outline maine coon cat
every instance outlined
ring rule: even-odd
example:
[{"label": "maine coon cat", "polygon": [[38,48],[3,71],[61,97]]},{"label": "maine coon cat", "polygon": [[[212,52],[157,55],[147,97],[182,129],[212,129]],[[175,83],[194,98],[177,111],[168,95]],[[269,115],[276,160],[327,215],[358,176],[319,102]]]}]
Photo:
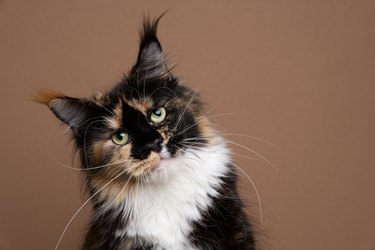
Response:
[{"label": "maine coon cat", "polygon": [[139,53],[136,63],[125,77],[107,93],[98,93],[88,98],[78,99],[53,91],[45,91],[40,93],[37,101],[47,105],[58,118],[69,127],[79,154],[85,178],[85,184],[94,212],[82,249],[98,249],[103,250],[114,249],[159,249],[172,250],[195,249],[255,249],[255,245],[252,228],[245,213],[237,191],[237,176],[229,156],[229,151],[224,141],[207,116],[198,94],[183,84],[171,72],[156,34],[159,18],[153,21],[145,18],[140,37]]}]

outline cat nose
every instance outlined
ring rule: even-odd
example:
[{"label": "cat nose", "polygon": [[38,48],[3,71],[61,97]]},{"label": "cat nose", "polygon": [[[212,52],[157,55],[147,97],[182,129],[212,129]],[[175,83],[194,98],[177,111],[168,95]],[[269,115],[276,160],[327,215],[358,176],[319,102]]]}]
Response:
[{"label": "cat nose", "polygon": [[153,142],[149,142],[145,144],[146,148],[159,152],[161,151],[162,147],[162,140],[159,138],[155,139]]}]

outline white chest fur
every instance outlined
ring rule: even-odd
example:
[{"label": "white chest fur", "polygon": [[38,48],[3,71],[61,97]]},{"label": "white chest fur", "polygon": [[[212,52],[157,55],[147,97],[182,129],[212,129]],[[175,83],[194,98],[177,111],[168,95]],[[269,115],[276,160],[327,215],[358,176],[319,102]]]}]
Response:
[{"label": "white chest fur", "polygon": [[210,146],[203,149],[187,151],[183,156],[171,160],[159,174],[163,175],[163,181],[160,181],[160,176],[140,186],[127,198],[127,201],[123,208],[125,213],[129,214],[130,219],[128,222],[126,229],[118,231],[118,235],[125,235],[134,237],[139,236],[160,246],[165,249],[193,249],[188,243],[187,238],[192,229],[191,222],[201,219],[201,211],[206,210],[210,205],[210,197],[218,195],[215,188],[220,184],[220,177],[224,176],[228,170],[227,164],[229,161],[228,151],[224,144],[217,144],[219,145]]}]

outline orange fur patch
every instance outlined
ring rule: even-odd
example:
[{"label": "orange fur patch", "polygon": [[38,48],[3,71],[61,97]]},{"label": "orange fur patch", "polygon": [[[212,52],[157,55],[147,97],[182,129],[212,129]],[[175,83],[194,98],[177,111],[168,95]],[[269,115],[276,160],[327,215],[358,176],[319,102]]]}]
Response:
[{"label": "orange fur patch", "polygon": [[51,90],[42,90],[44,91],[40,91],[34,96],[33,96],[32,100],[36,102],[41,104],[48,105],[49,107],[50,102],[54,100],[59,98],[63,98],[65,96],[62,92]]},{"label": "orange fur patch", "polygon": [[92,96],[94,102],[99,105],[102,105],[104,101],[105,97],[103,93],[99,92],[98,92],[94,94],[93,97]]},{"label": "orange fur patch", "polygon": [[[99,174],[94,174],[91,178],[91,183],[92,187],[96,190],[102,189],[99,193],[99,198],[104,201],[112,202],[116,204],[123,202],[127,195],[133,188],[135,184],[135,180],[127,173],[127,169],[129,165],[128,161],[130,157],[130,145],[126,145],[120,148],[112,149],[110,145],[112,142],[110,141],[95,144],[96,150],[96,154],[100,154],[100,150],[104,152],[107,148],[114,151],[113,157],[109,163],[102,167],[104,171],[99,172]],[[99,155],[95,155],[95,157],[99,157]]]},{"label": "orange fur patch", "polygon": [[[121,147],[117,149],[110,149],[113,150],[113,154],[112,158],[108,164],[109,165],[105,167],[105,174],[110,177],[112,177],[112,178],[116,176],[120,173],[128,169],[131,163],[130,158],[130,152],[131,148],[130,143],[126,145]],[[111,143],[113,142],[108,142]]]},{"label": "orange fur patch", "polygon": [[122,125],[122,106],[121,104],[117,104],[113,112],[114,114],[115,115],[110,118],[107,118],[107,123],[109,128],[115,129],[115,130],[120,128]]},{"label": "orange fur patch", "polygon": [[133,162],[128,169],[128,171],[131,175],[136,177],[139,176],[151,173],[152,170],[158,165],[160,161],[160,157],[157,153],[152,151],[148,158],[144,160],[137,162]]},{"label": "orange fur patch", "polygon": [[215,128],[213,128],[212,124],[207,117],[203,116],[201,116],[197,118],[197,126],[199,130],[202,135],[207,141],[209,144],[213,144],[216,133],[217,133]]},{"label": "orange fur patch", "polygon": [[[138,177],[142,175],[149,174],[157,165],[160,161],[160,158],[158,154],[154,152],[151,152],[150,156],[145,160],[137,162],[128,162],[117,165],[116,164],[108,166],[104,166],[105,170],[99,174],[92,176],[91,181],[91,186],[96,190],[101,190],[98,195],[102,201],[106,201],[115,205],[119,205],[124,202],[124,201],[131,191],[132,192],[137,184],[135,177]],[[127,152],[123,155],[122,150],[118,154],[123,156],[120,158],[126,158],[129,153]],[[121,159],[113,159],[112,162],[115,162]]]},{"label": "orange fur patch", "polygon": [[160,134],[163,140],[163,143],[166,145],[169,141],[170,136],[168,134],[168,129],[158,129],[158,131]]},{"label": "orange fur patch", "polygon": [[103,189],[99,193],[99,197],[102,201],[106,201],[115,205],[119,205],[124,202],[129,193],[133,190],[136,184],[136,180],[128,175],[124,174],[114,180],[108,177],[105,179],[103,175],[99,177],[94,177],[91,182],[91,184],[95,190]]},{"label": "orange fur patch", "polygon": [[95,159],[96,163],[97,162],[101,161],[104,155],[105,148],[109,145],[105,145],[109,142],[106,140],[100,140],[102,141],[95,142],[92,146],[91,150]]},{"label": "orange fur patch", "polygon": [[140,102],[137,100],[134,99],[132,100],[127,101],[128,105],[139,111],[145,115],[145,116],[147,115],[147,111],[152,107],[152,102],[149,100],[143,100]]}]

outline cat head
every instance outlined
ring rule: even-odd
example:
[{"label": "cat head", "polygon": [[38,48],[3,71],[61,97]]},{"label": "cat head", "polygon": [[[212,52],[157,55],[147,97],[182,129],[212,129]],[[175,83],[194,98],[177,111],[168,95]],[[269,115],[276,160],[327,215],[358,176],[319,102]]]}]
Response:
[{"label": "cat head", "polygon": [[160,172],[167,171],[169,162],[182,157],[186,151],[198,149],[210,144],[214,130],[204,112],[198,93],[183,85],[168,67],[167,60],[157,36],[157,28],[160,18],[153,21],[145,18],[142,30],[140,34],[140,43],[137,61],[128,74],[108,92],[96,94],[89,98],[78,98],[70,97],[58,92],[46,91],[40,93],[37,101],[47,105],[58,118],[69,127],[81,157],[82,167],[90,178],[97,178],[104,181],[119,175],[132,178],[139,179],[143,176],[156,175]]}]

